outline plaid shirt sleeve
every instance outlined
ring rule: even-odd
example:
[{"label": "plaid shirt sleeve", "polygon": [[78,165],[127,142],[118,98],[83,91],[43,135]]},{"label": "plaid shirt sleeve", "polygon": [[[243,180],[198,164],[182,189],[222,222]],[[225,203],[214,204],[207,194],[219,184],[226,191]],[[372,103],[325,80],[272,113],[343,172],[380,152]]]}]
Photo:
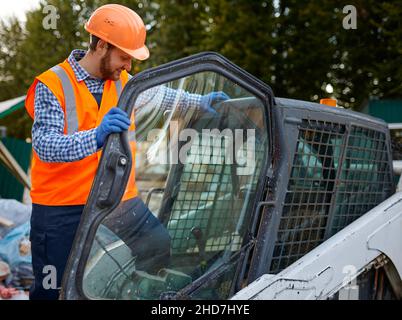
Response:
[{"label": "plaid shirt sleeve", "polygon": [[33,148],[43,162],[71,162],[80,160],[96,152],[97,151],[96,136],[96,128],[84,131],[80,131],[70,135],[64,135],[64,113],[57,99],[47,86],[40,82],[37,83],[35,94],[35,100],[34,104],[35,116],[34,122],[32,128],[32,142]]},{"label": "plaid shirt sleeve", "polygon": [[158,108],[162,112],[176,108],[181,112],[183,112],[189,108],[199,109],[201,101],[202,95],[196,94],[192,94],[183,90],[179,89],[175,89],[169,88],[163,85],[161,85],[149,89],[140,94],[137,99],[135,106],[136,111],[143,108],[147,109],[151,109]]},{"label": "plaid shirt sleeve", "polygon": [[[37,83],[35,94],[35,117],[32,129],[32,142],[33,148],[43,162],[72,162],[80,160],[96,152],[97,151],[96,134],[96,128],[84,131],[80,131],[70,135],[64,135],[64,113],[57,99],[47,86],[40,82]],[[145,111],[151,109],[157,108],[162,112],[176,108],[181,112],[189,108],[199,109],[202,95],[192,94],[180,89],[173,89],[162,85],[150,89],[139,95],[135,107],[136,111]]]}]

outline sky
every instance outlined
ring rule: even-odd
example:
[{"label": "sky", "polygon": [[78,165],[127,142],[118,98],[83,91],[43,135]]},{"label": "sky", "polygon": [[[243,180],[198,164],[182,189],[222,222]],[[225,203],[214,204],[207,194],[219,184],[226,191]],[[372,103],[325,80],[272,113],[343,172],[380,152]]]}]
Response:
[{"label": "sky", "polygon": [[25,12],[33,8],[35,8],[39,6],[40,0],[0,0],[0,19],[6,18],[12,16],[12,15],[16,16],[21,20],[25,20]]}]

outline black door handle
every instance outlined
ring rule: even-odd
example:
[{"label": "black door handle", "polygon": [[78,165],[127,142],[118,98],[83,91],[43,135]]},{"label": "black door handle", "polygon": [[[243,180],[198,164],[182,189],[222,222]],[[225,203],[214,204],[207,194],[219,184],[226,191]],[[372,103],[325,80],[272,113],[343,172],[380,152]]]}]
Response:
[{"label": "black door handle", "polygon": [[111,153],[108,159],[106,166],[107,172],[108,170],[107,176],[113,176],[113,179],[111,183],[106,182],[101,186],[100,191],[100,196],[97,202],[100,207],[104,207],[111,206],[117,198],[121,189],[123,177],[128,166],[128,161],[127,157],[123,154],[115,151]]}]

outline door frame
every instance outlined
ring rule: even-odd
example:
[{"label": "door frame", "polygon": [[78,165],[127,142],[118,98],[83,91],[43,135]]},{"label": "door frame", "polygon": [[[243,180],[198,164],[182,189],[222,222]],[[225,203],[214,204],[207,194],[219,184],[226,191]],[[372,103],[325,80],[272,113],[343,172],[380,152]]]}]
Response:
[{"label": "door frame", "polygon": [[[102,220],[118,206],[122,198],[131,172],[132,160],[130,147],[127,132],[110,134],[106,140],[97,170],[86,205],[83,211],[63,277],[60,299],[88,299],[84,293],[82,286],[86,262],[90,252],[97,229]],[[237,66],[221,55],[213,52],[203,52],[144,71],[131,78],[125,87],[119,100],[117,107],[131,114],[135,101],[139,94],[152,87],[201,72],[215,72],[225,77],[247,90],[263,102],[265,121],[268,131],[268,153],[257,183],[256,199],[250,214],[254,214],[259,201],[264,201],[263,185],[266,181],[267,172],[271,165],[273,150],[275,144],[273,130],[273,115],[274,96],[270,87],[263,82]],[[119,172],[117,184],[121,187],[113,195],[114,199],[110,200],[112,183],[117,177],[117,169]],[[251,220],[250,225],[255,225],[255,215]],[[119,165],[122,158],[124,159],[125,166]],[[111,162],[116,164],[116,168],[111,167]]]}]

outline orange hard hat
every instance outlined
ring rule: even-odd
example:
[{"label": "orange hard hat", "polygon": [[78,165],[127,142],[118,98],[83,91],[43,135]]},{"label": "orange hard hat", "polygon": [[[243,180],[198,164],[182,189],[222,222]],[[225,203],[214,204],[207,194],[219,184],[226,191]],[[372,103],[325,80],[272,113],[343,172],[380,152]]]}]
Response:
[{"label": "orange hard hat", "polygon": [[109,4],[100,7],[93,13],[85,25],[85,29],[90,33],[120,49],[134,58],[140,60],[146,60],[149,56],[149,51],[145,44],[146,34],[146,29],[143,21],[139,15],[132,10],[124,6],[116,4]]}]

